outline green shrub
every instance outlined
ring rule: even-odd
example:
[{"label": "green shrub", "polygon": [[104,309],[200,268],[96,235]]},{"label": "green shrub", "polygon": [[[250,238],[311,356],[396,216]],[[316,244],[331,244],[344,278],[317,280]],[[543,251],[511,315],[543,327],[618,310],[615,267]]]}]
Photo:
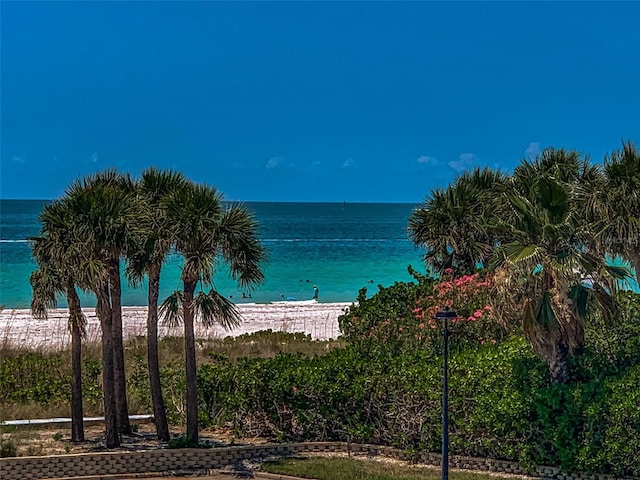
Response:
[{"label": "green shrub", "polygon": [[18,446],[16,442],[11,438],[5,439],[0,439],[0,458],[16,457],[18,452]]},{"label": "green shrub", "polygon": [[[199,381],[203,411],[208,412],[202,420],[208,424],[231,422],[238,435],[261,435],[282,440],[342,440],[391,445],[414,451],[439,451],[441,436],[441,406],[442,363],[439,332],[434,333],[433,344],[417,342],[402,332],[380,329],[391,315],[398,321],[416,321],[413,307],[430,287],[416,284],[396,284],[370,298],[353,307],[339,319],[349,345],[314,358],[284,353],[270,359],[239,360],[235,365],[224,361],[201,367]],[[494,343],[477,341],[480,330],[464,331],[477,325],[468,323],[452,329],[453,344],[458,335],[466,336],[450,354],[450,453],[518,461],[525,467],[543,463],[560,466],[563,470],[634,475],[640,474],[639,458],[640,440],[640,365],[637,330],[640,295],[625,295],[619,323],[607,328],[594,323],[587,333],[588,344],[584,352],[571,361],[572,382],[565,385],[549,385],[547,364],[535,356],[529,343],[517,332]],[[617,341],[615,346],[605,342],[606,328]],[[372,326],[379,330],[370,336]]]}]

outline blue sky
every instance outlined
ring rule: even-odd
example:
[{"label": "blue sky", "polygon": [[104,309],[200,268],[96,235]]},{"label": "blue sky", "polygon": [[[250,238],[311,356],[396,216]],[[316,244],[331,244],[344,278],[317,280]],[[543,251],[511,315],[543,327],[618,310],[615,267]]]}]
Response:
[{"label": "blue sky", "polygon": [[420,202],[434,186],[445,185],[461,171],[481,164],[510,170],[523,158],[549,146],[574,148],[599,161],[626,138],[640,143],[640,2],[538,3],[298,2],[223,3],[219,2],[1,2],[1,198],[53,198],[61,195],[71,179],[112,166],[136,175],[147,166],[178,169],[194,180],[217,186],[230,199],[253,201],[344,201]]}]

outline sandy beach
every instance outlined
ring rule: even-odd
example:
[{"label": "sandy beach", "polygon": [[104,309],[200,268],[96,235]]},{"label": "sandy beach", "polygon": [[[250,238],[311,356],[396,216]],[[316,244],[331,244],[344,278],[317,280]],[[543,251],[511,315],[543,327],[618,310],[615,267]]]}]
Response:
[{"label": "sandy beach", "polygon": [[[227,332],[219,325],[206,329],[201,325],[196,325],[196,338],[220,338],[269,329],[276,331],[303,332],[319,340],[336,338],[339,334],[338,318],[350,304],[344,303],[279,302],[268,304],[237,304],[244,319],[242,325]],[[35,348],[61,348],[70,344],[70,335],[67,328],[68,310],[62,309],[51,311],[47,320],[35,320],[28,309],[5,309],[0,314],[0,342],[6,345]],[[147,311],[147,307],[123,307],[124,338],[145,334]],[[100,341],[100,325],[93,308],[83,309],[87,320],[87,341]],[[182,327],[169,328],[160,324],[159,329],[159,336],[182,336]]]}]

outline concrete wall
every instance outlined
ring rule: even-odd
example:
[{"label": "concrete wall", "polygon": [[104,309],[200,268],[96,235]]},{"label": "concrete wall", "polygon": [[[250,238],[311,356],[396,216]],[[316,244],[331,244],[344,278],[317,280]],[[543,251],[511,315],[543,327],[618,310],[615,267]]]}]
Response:
[{"label": "concrete wall", "polygon": [[[0,480],[27,480],[132,474],[157,473],[163,475],[188,471],[199,471],[203,473],[228,466],[246,459],[269,457],[284,457],[307,453],[345,453],[349,450],[356,455],[380,455],[398,459],[433,465],[440,465],[440,455],[431,453],[419,454],[412,454],[389,447],[353,444],[349,446],[345,443],[337,442],[317,442],[311,443],[263,445],[259,446],[244,446],[204,449],[165,449],[144,451],[114,452],[50,456],[22,457],[0,459]],[[450,467],[517,474],[527,474],[545,479],[568,480],[611,480],[617,477],[605,475],[579,474],[561,474],[558,468],[541,466],[534,472],[526,472],[516,463],[491,459],[451,456]]]}]

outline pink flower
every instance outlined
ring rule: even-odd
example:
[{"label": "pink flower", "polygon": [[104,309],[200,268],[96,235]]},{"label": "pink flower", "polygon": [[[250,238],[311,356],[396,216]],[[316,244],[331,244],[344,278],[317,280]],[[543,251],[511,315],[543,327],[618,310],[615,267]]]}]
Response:
[{"label": "pink flower", "polygon": [[474,321],[477,319],[473,316],[469,316],[467,320],[470,321]]},{"label": "pink flower", "polygon": [[398,330],[398,332],[402,332],[403,331],[403,327],[399,327]]},{"label": "pink flower", "polygon": [[423,322],[418,325],[418,326],[420,329],[424,329],[425,327],[425,323]]},{"label": "pink flower", "polygon": [[491,310],[491,306],[489,305],[485,305],[484,308],[484,310],[489,311]]},{"label": "pink flower", "polygon": [[449,274],[453,273],[453,269],[451,268],[446,268],[444,271],[445,274]]},{"label": "pink flower", "polygon": [[490,342],[495,345],[497,343],[495,339],[491,339]]},{"label": "pink flower", "polygon": [[483,312],[482,310],[476,310],[473,315],[476,318],[480,318],[481,316],[482,318]]}]

